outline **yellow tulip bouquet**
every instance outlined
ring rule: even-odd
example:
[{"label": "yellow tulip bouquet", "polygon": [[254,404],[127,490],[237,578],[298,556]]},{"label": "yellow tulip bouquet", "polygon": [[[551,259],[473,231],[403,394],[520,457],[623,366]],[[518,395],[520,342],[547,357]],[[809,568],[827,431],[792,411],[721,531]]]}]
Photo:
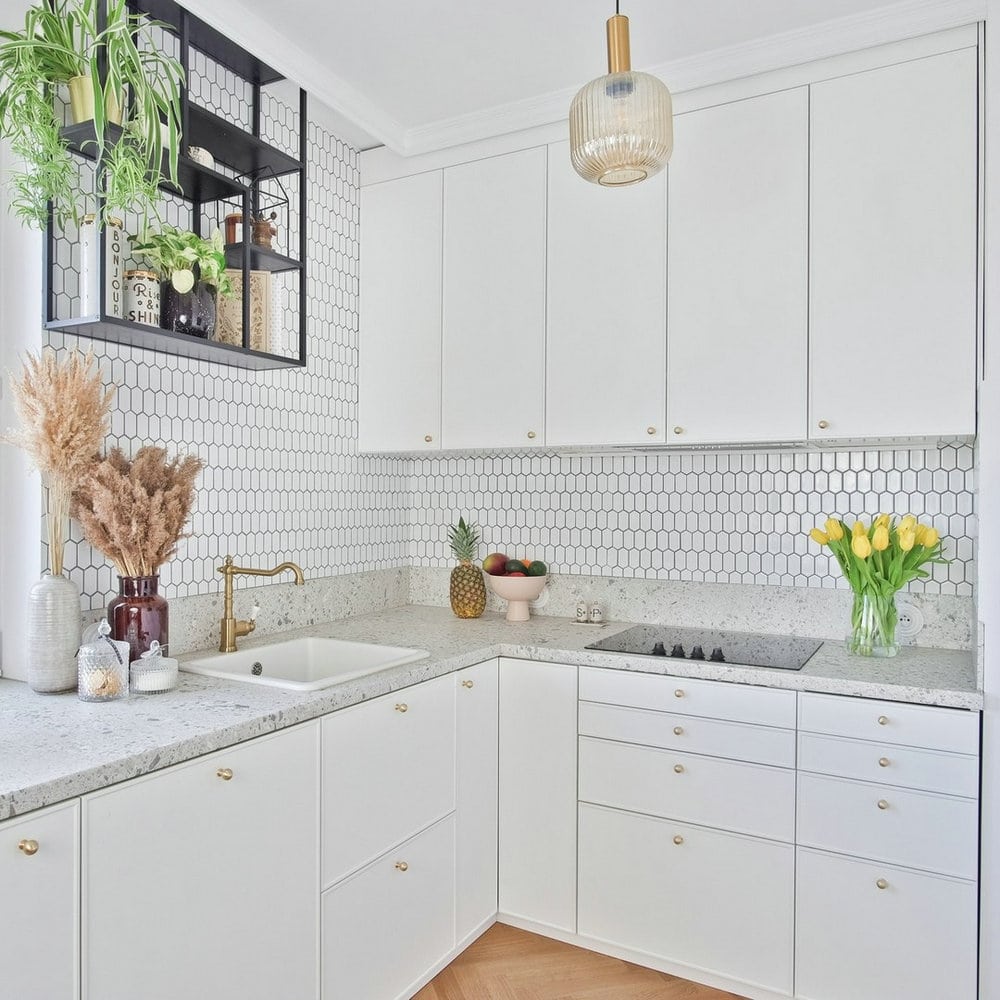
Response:
[{"label": "yellow tulip bouquet", "polygon": [[847,639],[850,651],[859,655],[894,656],[898,650],[895,635],[898,618],[894,595],[912,580],[929,577],[928,564],[949,562],[942,555],[943,544],[938,531],[931,526],[920,524],[912,514],[899,519],[881,513],[869,527],[860,519],[849,529],[841,519],[828,518],[823,529],[813,528],[809,534],[814,541],[829,548],[837,560],[854,593],[851,636]]}]

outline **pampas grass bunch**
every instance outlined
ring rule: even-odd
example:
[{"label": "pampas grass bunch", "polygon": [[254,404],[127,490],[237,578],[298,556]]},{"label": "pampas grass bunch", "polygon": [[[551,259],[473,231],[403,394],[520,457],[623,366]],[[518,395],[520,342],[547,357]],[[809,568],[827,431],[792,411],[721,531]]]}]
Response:
[{"label": "pampas grass bunch", "polygon": [[21,424],[20,429],[8,432],[2,439],[24,449],[41,474],[46,490],[47,528],[50,568],[54,575],[62,575],[66,527],[73,491],[86,474],[109,428],[109,415],[115,388],[103,388],[99,371],[94,369],[92,351],[85,355],[75,349],[60,356],[49,347],[38,356],[27,355],[21,375],[10,377],[14,408]]},{"label": "pampas grass bunch", "polygon": [[119,448],[112,448],[106,456],[89,467],[74,491],[71,514],[80,525],[86,540],[113,562],[120,576],[148,576],[157,573],[161,565],[175,555],[193,505],[195,479],[205,463],[193,456],[169,458],[163,447],[146,446],[140,449],[130,461]]}]

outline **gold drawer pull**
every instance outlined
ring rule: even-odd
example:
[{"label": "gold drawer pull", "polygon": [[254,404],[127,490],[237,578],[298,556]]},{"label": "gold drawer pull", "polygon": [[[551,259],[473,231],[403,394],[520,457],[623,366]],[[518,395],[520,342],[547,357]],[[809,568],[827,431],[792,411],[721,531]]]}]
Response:
[{"label": "gold drawer pull", "polygon": [[876,886],[879,890],[883,890],[888,888],[889,884],[887,880],[883,878],[876,879]]},{"label": "gold drawer pull", "polygon": [[409,866],[407,862],[403,861],[399,861],[395,863],[395,869],[400,872],[404,873],[408,870]]},{"label": "gold drawer pull", "polygon": [[818,425],[819,429],[823,430],[828,429],[830,423],[826,420],[822,419],[818,421]]},{"label": "gold drawer pull", "polygon": [[462,681],[462,686],[467,689],[470,689],[474,687],[474,682],[470,679],[466,679]]},{"label": "gold drawer pull", "polygon": [[654,426],[650,426],[648,427],[647,428],[647,434],[651,436],[656,434],[656,427]]},{"label": "gold drawer pull", "polygon": [[888,801],[884,799],[880,799],[877,803],[877,807],[881,810],[886,810],[890,807]]},{"label": "gold drawer pull", "polygon": [[424,436],[424,441],[427,443],[431,443],[433,439],[432,435],[428,434]]},{"label": "gold drawer pull", "polygon": [[675,426],[673,429],[673,433],[676,435],[680,435],[683,434],[683,427],[679,426]]},{"label": "gold drawer pull", "polygon": [[679,846],[683,844],[684,838],[680,835],[675,835],[673,838],[673,843]]},{"label": "gold drawer pull", "polygon": [[685,767],[681,764],[675,764],[673,768],[674,772],[678,774],[684,773]]},{"label": "gold drawer pull", "polygon": [[890,766],[890,760],[886,757],[881,757],[878,761],[879,766],[884,768]]},{"label": "gold drawer pull", "polygon": [[678,736],[682,735],[684,731],[681,726],[675,726],[673,730],[674,735]]},{"label": "gold drawer pull", "polygon": [[39,849],[39,845],[37,841],[33,839],[21,839],[16,847],[26,856],[32,856],[37,853]]},{"label": "gold drawer pull", "polygon": [[405,703],[396,703],[394,707],[397,712],[402,713],[406,713],[408,710],[408,705]]},{"label": "gold drawer pull", "polygon": [[877,721],[880,726],[886,726],[889,722],[889,717],[882,715],[878,717]]},{"label": "gold drawer pull", "polygon": [[683,689],[676,689],[674,692],[674,696],[677,698],[681,698],[684,697],[684,693]]},{"label": "gold drawer pull", "polygon": [[532,431],[528,431],[527,434],[528,439],[532,439],[533,440],[536,436],[536,432]]},{"label": "gold drawer pull", "polygon": [[219,768],[216,773],[219,778],[225,781],[230,781],[233,777],[233,771],[229,768],[225,767],[223,768]]}]

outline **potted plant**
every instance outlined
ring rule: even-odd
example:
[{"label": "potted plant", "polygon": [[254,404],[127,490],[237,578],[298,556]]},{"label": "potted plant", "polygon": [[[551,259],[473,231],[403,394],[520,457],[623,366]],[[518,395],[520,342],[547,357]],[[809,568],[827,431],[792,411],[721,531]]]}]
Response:
[{"label": "potted plant", "polygon": [[145,234],[144,238],[130,237],[134,254],[144,258],[158,271],[161,281],[161,326],[166,329],[206,338],[214,332],[216,315],[216,293],[227,297],[233,294],[232,284],[226,272],[226,260],[221,233],[217,228],[208,240],[192,232],[164,224],[158,232]]},{"label": "potted plant", "polygon": [[[98,9],[103,0],[46,0],[28,9],[22,30],[0,31],[0,135],[8,137],[25,166],[11,175],[12,207],[23,223],[42,229],[46,226],[50,201],[57,221],[76,220],[83,193],[55,109],[56,89],[68,85],[71,111],[75,121],[94,120],[94,134],[89,151],[105,163],[97,193],[105,198],[104,218],[131,208],[144,217],[156,214],[156,188],[165,147],[170,181],[176,184],[179,147],[180,92],[184,71],[177,60],[160,52],[153,31],[158,23],[130,11],[126,0],[107,0],[105,27],[98,29]],[[106,128],[109,122],[121,123],[123,132],[112,139]]]}]

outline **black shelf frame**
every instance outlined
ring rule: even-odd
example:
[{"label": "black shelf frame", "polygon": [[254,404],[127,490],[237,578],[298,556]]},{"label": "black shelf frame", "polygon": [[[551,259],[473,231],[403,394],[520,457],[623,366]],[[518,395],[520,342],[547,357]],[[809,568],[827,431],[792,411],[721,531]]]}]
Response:
[{"label": "black shelf frame", "polygon": [[[179,38],[180,62],[187,80],[191,47],[250,82],[252,95],[252,130],[248,132],[216,114],[190,102],[187,86],[181,92],[181,155],[178,160],[178,187],[164,180],[159,188],[192,203],[192,230],[200,236],[203,205],[224,200],[240,200],[245,221],[260,210],[259,178],[299,175],[299,259],[248,242],[226,246],[227,267],[243,270],[242,319],[243,343],[238,346],[132,322],[107,314],[106,292],[106,229],[100,226],[97,258],[99,315],[57,320],[52,275],[55,237],[51,204],[43,251],[43,319],[46,328],[176,356],[183,356],[253,370],[306,366],[307,266],[307,198],[308,112],[306,91],[299,89],[299,156],[298,160],[260,138],[261,87],[285,78],[172,0],[136,0],[130,7],[159,21]],[[250,270],[298,274],[299,318],[298,357],[286,357],[250,349]],[[68,126],[60,131],[71,150],[94,161],[96,149],[94,123]],[[190,159],[182,151],[193,145],[209,149],[219,162],[241,174],[246,183]],[[123,129],[109,123],[105,134],[106,142],[120,141]],[[98,28],[107,21],[103,3],[98,9]],[[249,236],[250,225],[244,225],[244,235]]]}]

